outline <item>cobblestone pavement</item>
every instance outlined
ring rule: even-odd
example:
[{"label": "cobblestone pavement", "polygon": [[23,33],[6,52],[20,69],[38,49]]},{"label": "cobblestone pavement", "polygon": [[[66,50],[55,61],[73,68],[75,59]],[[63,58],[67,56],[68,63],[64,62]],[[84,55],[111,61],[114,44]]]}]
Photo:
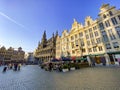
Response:
[{"label": "cobblestone pavement", "polygon": [[1,72],[0,73],[0,90],[120,90],[120,67],[98,67],[86,68],[78,70],[67,72],[66,73],[60,72],[52,72],[46,71],[37,66],[33,66],[28,65],[30,66],[22,66],[21,70],[19,71],[8,70],[7,72],[3,73],[2,72],[3,67],[0,67]]}]

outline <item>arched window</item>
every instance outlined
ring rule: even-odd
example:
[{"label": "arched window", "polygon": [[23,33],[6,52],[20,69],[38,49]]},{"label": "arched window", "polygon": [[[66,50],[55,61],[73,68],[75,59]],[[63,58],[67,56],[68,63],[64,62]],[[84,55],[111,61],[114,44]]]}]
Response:
[{"label": "arched window", "polygon": [[109,15],[112,16],[113,15],[112,11],[109,11]]},{"label": "arched window", "polygon": [[103,16],[104,20],[106,17],[105,13]]}]

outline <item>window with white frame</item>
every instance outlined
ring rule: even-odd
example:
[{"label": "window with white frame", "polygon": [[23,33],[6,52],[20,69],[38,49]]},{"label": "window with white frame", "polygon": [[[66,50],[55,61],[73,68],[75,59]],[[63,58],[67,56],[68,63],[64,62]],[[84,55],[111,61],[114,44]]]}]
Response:
[{"label": "window with white frame", "polygon": [[94,36],[99,36],[98,31],[97,31],[93,33],[96,35]]},{"label": "window with white frame", "polygon": [[120,26],[116,26],[118,27],[115,27],[115,29],[120,39]]},{"label": "window with white frame", "polygon": [[110,24],[109,20],[106,20],[105,23],[106,27],[109,27],[110,25]]},{"label": "window with white frame", "polygon": [[112,40],[116,39],[116,38],[111,28],[110,30],[108,30],[109,35],[111,39]]},{"label": "window with white frame", "polygon": [[111,18],[111,20],[113,24],[114,25],[118,24],[118,23],[115,17]]},{"label": "window with white frame", "polygon": [[92,46],[93,45],[95,44],[95,40],[93,39],[91,39]]},{"label": "window with white frame", "polygon": [[97,44],[101,43],[101,38],[96,38],[96,40]]},{"label": "window with white frame", "polygon": [[101,23],[99,23],[99,27],[101,31],[102,30],[104,29],[104,25],[101,21]]},{"label": "window with white frame", "polygon": [[103,51],[103,50],[102,46],[100,46],[98,47],[99,51]]},{"label": "window with white frame", "polygon": [[87,51],[92,52],[92,49],[90,48],[87,49],[89,50]]},{"label": "window with white frame", "polygon": [[89,32],[92,32],[92,28],[91,29],[90,27]]},{"label": "window with white frame", "polygon": [[93,38],[93,33],[90,33],[90,38]]},{"label": "window with white frame", "polygon": [[90,45],[90,41],[87,41],[87,45],[89,46]]},{"label": "window with white frame", "polygon": [[106,49],[111,49],[111,47],[110,43],[107,43],[106,45]]},{"label": "window with white frame", "polygon": [[86,38],[87,39],[89,39],[89,35],[87,33]]},{"label": "window with white frame", "polygon": [[97,52],[97,48],[95,47],[93,47],[93,51],[96,52]]},{"label": "window with white frame", "polygon": [[119,48],[119,46],[118,42],[113,42],[113,47],[115,48]]},{"label": "window with white frame", "polygon": [[93,30],[96,30],[97,28],[97,26],[95,26],[94,25]]},{"label": "window with white frame", "polygon": [[104,42],[108,42],[109,41],[108,37],[106,33],[106,31],[102,31],[102,34]]},{"label": "window with white frame", "polygon": [[80,38],[80,44],[81,46],[85,46],[83,37],[81,40]]}]

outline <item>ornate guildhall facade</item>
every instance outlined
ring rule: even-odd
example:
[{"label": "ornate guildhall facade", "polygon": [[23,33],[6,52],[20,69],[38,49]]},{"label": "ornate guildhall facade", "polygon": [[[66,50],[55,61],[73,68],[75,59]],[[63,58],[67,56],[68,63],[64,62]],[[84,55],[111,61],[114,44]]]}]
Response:
[{"label": "ornate guildhall facade", "polygon": [[47,40],[46,36],[46,32],[45,30],[41,41],[42,42],[39,42],[37,49],[35,51],[35,58],[39,59],[41,62],[46,62],[51,60],[51,59],[55,58],[56,54],[56,38],[58,34],[57,31],[55,36],[54,34],[54,32],[51,38]]},{"label": "ornate guildhall facade", "polygon": [[88,60],[92,59],[92,60],[94,59],[97,64],[100,64],[102,60],[106,60],[106,62],[108,65],[111,64],[118,64],[118,60],[120,60],[120,10],[118,10],[113,6],[108,5],[110,4],[103,4],[100,9],[100,13],[98,15],[99,17],[95,20],[93,20],[89,15],[85,20],[85,24],[83,25],[79,23],[74,19],[74,21],[70,30],[71,31],[65,30],[63,31],[62,35],[57,37],[56,46],[56,58],[61,58],[59,57],[64,56],[66,57],[70,55],[71,57],[75,56],[76,57],[86,56]]},{"label": "ornate guildhall facade", "polygon": [[20,46],[16,51],[15,49],[11,47],[7,49],[3,46],[3,47],[0,48],[0,63],[4,63],[17,62],[24,62],[24,57],[25,53]]}]

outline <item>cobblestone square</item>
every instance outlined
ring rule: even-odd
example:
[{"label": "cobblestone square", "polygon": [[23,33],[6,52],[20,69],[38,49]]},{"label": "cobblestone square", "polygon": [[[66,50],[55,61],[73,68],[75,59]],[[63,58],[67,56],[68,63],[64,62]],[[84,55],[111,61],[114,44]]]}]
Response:
[{"label": "cobblestone square", "polygon": [[99,67],[85,68],[78,70],[67,72],[66,73],[53,71],[53,72],[46,71],[43,69],[42,69],[36,65],[29,65],[27,66],[22,66],[21,70],[19,71],[8,70],[7,72],[3,73],[2,72],[3,67],[0,67],[0,72],[1,70],[0,77],[0,90],[120,90],[120,67]]}]

